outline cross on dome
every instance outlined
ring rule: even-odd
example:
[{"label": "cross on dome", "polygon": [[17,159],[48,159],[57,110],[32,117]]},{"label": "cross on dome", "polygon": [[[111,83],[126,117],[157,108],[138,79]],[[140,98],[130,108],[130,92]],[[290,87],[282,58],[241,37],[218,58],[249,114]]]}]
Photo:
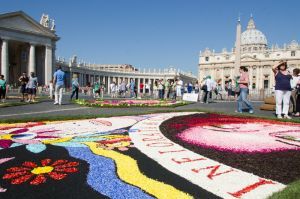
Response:
[{"label": "cross on dome", "polygon": [[252,14],[251,13],[250,19],[248,23],[247,30],[254,29],[256,29]]}]

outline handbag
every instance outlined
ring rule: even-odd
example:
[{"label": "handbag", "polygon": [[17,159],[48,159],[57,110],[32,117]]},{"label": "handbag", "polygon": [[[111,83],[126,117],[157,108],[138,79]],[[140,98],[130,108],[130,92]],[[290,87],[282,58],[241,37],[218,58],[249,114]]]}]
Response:
[{"label": "handbag", "polygon": [[201,89],[201,90],[206,91],[207,91],[207,85],[206,84],[202,86]]}]

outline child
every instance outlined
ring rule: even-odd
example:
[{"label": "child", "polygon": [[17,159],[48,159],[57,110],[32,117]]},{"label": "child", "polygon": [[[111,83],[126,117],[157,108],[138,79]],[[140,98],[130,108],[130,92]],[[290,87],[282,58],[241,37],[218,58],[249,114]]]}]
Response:
[{"label": "child", "polygon": [[51,80],[49,84],[49,97],[50,99],[54,99],[54,92],[53,94],[54,89],[53,84],[53,80]]},{"label": "child", "polygon": [[4,79],[4,75],[0,75],[0,100],[2,99],[3,104],[5,102],[6,92],[6,80]]}]

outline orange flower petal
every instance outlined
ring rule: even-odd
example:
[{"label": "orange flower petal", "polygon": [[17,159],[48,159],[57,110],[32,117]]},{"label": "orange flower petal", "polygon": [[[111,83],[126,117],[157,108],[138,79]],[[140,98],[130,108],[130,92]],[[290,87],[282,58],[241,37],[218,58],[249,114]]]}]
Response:
[{"label": "orange flower petal", "polygon": [[15,178],[21,176],[22,176],[29,173],[28,171],[20,171],[22,172],[18,172],[6,174],[3,176],[3,179],[10,179]]},{"label": "orange flower petal", "polygon": [[60,180],[66,177],[68,175],[66,174],[54,172],[49,172],[51,173],[48,173],[51,178],[56,180]]},{"label": "orange flower petal", "polygon": [[54,162],[51,166],[54,166],[64,164],[68,162],[67,160],[58,160]]},{"label": "orange flower petal", "polygon": [[55,171],[61,172],[72,173],[76,172],[79,170],[76,168],[73,167],[69,168],[55,168]]},{"label": "orange flower petal", "polygon": [[29,167],[34,168],[38,166],[33,162],[27,161],[22,164],[22,165],[26,167]]},{"label": "orange flower petal", "polygon": [[46,166],[50,164],[51,160],[52,159],[45,159],[41,161],[42,166]]},{"label": "orange flower petal", "polygon": [[25,167],[24,167],[12,167],[8,169],[5,171],[9,172],[13,172],[28,171],[32,169]]},{"label": "orange flower petal", "polygon": [[25,182],[30,179],[33,175],[31,174],[27,174],[29,175],[25,175],[18,178],[12,180],[11,183],[12,184],[20,184]]},{"label": "orange flower petal", "polygon": [[38,175],[29,183],[32,185],[38,185],[42,183],[45,183],[46,181],[46,177],[43,175]]},{"label": "orange flower petal", "polygon": [[68,162],[68,163],[61,165],[56,166],[55,168],[61,168],[72,167],[77,166],[80,164],[77,162]]}]

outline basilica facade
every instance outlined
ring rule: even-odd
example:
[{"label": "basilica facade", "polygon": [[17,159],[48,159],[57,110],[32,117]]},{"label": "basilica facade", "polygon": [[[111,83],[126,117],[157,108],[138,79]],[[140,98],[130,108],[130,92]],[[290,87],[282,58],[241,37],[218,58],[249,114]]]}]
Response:
[{"label": "basilica facade", "polygon": [[207,48],[202,52],[200,52],[198,69],[199,73],[198,76],[200,81],[209,74],[216,80],[220,81],[224,89],[225,83],[230,79],[234,80],[238,75],[238,68],[241,66],[245,66],[248,68],[249,72],[250,83],[249,88],[252,92],[257,91],[271,91],[275,85],[274,75],[271,68],[281,60],[287,61],[290,72],[295,68],[300,68],[300,45],[294,40],[289,43],[282,46],[275,45],[269,46],[265,35],[261,31],[257,29],[252,15],[244,32],[241,31],[241,24],[239,19],[238,21],[236,35],[236,40],[234,48],[230,51],[228,51],[224,48],[221,52],[216,52]]}]

